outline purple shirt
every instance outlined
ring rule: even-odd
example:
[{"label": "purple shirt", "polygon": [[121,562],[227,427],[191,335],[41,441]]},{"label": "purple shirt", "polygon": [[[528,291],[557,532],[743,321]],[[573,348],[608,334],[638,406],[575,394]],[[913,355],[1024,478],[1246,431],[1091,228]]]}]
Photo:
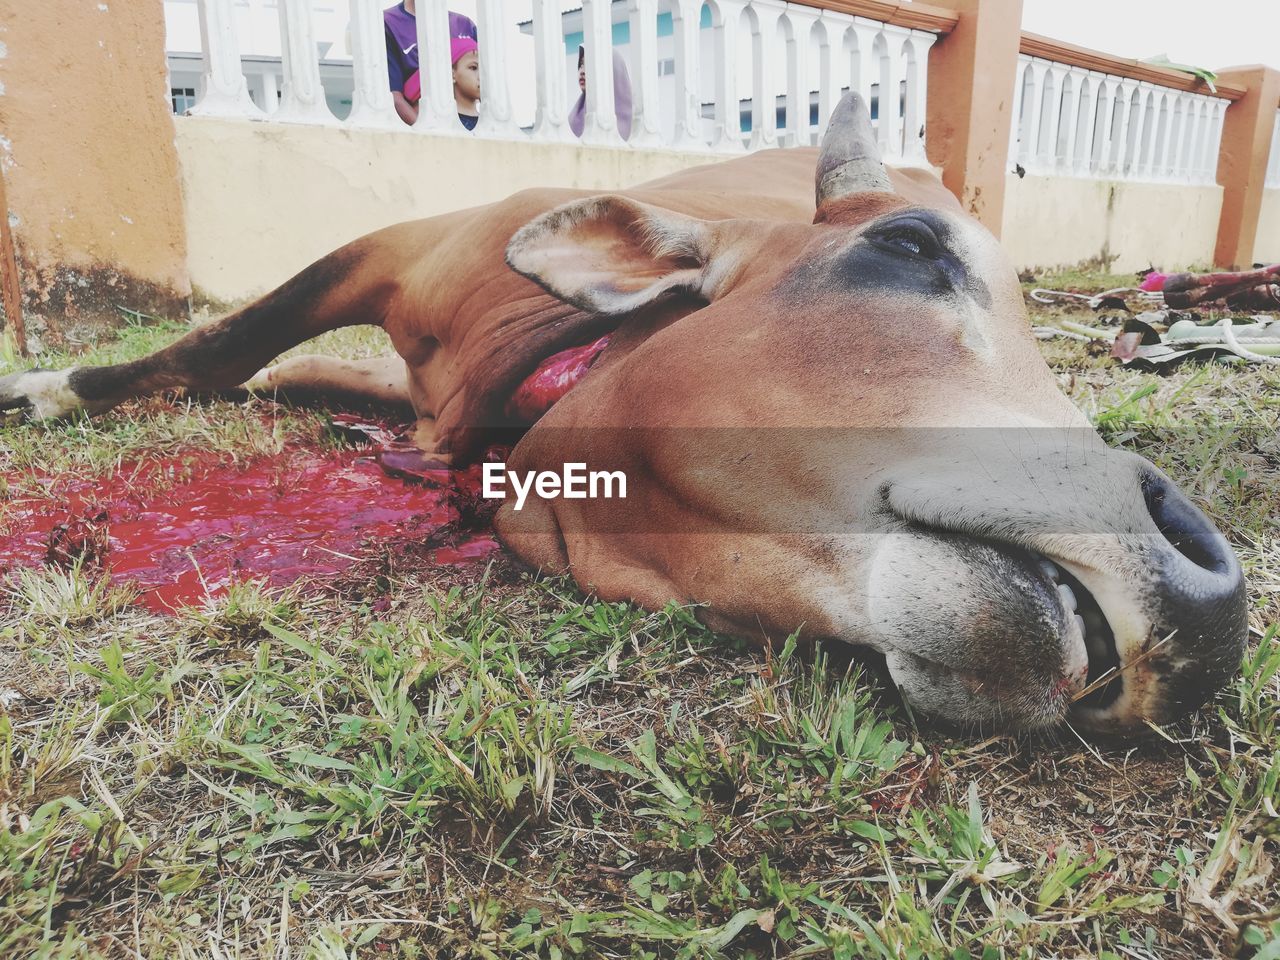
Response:
[{"label": "purple shirt", "polygon": [[[416,17],[407,11],[402,1],[384,11],[384,19],[390,89],[394,92],[403,92],[405,80],[419,68],[419,58],[416,21]],[[450,11],[449,16],[450,37],[467,37],[478,39],[477,29],[474,22],[466,16]]]}]

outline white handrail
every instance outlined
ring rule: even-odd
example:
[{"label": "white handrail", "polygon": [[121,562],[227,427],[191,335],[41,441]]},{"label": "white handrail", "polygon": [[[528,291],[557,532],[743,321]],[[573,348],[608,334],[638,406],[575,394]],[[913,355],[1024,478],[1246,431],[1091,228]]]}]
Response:
[{"label": "white handrail", "polygon": [[1214,184],[1226,99],[1172,88],[1020,54],[1013,99],[1015,108],[1009,147],[1010,167],[1017,166],[1032,174],[1143,181]]}]

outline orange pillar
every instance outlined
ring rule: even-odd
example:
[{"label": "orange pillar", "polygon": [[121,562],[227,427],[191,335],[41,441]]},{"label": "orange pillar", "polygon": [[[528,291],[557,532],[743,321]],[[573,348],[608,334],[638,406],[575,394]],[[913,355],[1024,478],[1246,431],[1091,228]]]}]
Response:
[{"label": "orange pillar", "polygon": [[1225,113],[1217,177],[1223,189],[1223,200],[1214,258],[1215,265],[1229,269],[1241,269],[1251,267],[1277,108],[1280,104],[1280,71],[1262,66],[1248,66],[1219,71],[1220,80],[1247,88],[1245,96],[1231,105]]},{"label": "orange pillar", "polygon": [[160,0],[88,3],[77,0],[0,0],[0,165],[4,169],[6,208],[0,211],[10,225],[28,334],[40,335],[48,347],[58,345],[58,336],[120,321],[119,306],[169,317],[187,314],[189,293],[182,186],[167,81],[164,9]]},{"label": "orange pillar", "polygon": [[929,161],[942,168],[943,183],[959,198],[963,207],[999,237],[1002,224],[1007,159],[1021,30],[1022,0],[931,0],[935,4],[958,12],[957,27],[931,49],[928,68],[928,100],[926,116],[926,142]]}]

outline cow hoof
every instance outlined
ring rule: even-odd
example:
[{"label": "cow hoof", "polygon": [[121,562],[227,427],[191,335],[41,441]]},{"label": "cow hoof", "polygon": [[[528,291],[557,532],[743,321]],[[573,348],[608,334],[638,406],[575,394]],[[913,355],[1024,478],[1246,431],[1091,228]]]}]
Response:
[{"label": "cow hoof", "polygon": [[53,371],[37,368],[32,370],[6,376],[0,379],[0,413],[16,412],[32,420],[65,418],[83,409],[83,401],[77,396],[68,383],[70,370]]}]

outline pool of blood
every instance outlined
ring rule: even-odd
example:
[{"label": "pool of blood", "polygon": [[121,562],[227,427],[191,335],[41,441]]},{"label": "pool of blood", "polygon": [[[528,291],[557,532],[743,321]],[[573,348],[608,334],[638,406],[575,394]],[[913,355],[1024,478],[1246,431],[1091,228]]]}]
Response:
[{"label": "pool of blood", "polygon": [[[390,544],[432,544],[423,560],[440,564],[457,564],[489,558],[500,549],[487,522],[474,516],[481,485],[481,466],[451,472],[422,457],[385,425],[338,414],[334,423],[373,442],[374,449],[326,450],[307,446],[247,462],[156,457],[118,468],[108,477],[40,476],[40,493],[12,495],[0,503],[0,572],[49,562],[66,567],[78,561],[101,569],[115,582],[134,582],[140,589],[139,602],[155,612],[167,612],[223,594],[232,582],[257,579],[274,586],[333,577]],[[548,357],[518,388],[507,407],[510,415],[532,423],[581,380],[607,344],[608,336]],[[29,489],[29,479],[0,474],[10,490]]]},{"label": "pool of blood", "polygon": [[[42,478],[43,495],[14,498],[0,506],[0,571],[50,561],[66,565],[80,556],[104,569],[115,582],[133,581],[141,588],[140,603],[156,612],[167,612],[223,593],[234,580],[264,579],[273,587],[342,573],[389,542],[431,543],[433,536],[458,520],[458,495],[479,490],[479,468],[451,474],[442,472],[441,482],[410,482],[388,475],[364,451],[303,448],[241,464],[150,458],[101,479]],[[431,549],[425,559],[444,564],[487,558],[500,548],[489,531],[466,532],[452,544]]]}]

